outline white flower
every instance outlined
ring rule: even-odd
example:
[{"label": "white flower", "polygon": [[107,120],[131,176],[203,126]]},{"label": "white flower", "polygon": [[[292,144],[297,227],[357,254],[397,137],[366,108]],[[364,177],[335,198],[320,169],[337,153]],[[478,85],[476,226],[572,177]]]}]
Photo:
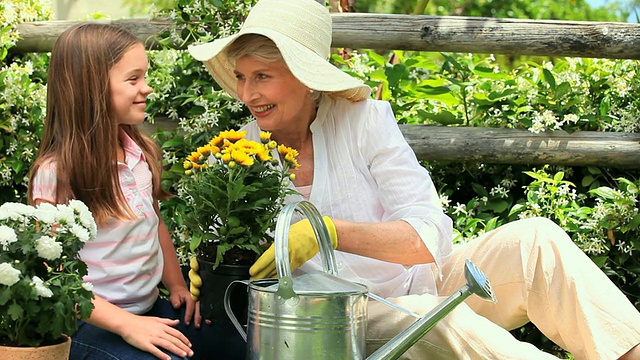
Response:
[{"label": "white flower", "polygon": [[82,284],[82,288],[83,288],[88,291],[93,291],[93,284],[89,282],[83,282]]},{"label": "white flower", "polygon": [[57,205],[57,207],[58,212],[57,215],[57,220],[62,224],[68,224],[70,225],[75,223],[75,216],[74,209],[68,206],[61,204]]},{"label": "white flower", "polygon": [[35,288],[37,294],[41,297],[50,298],[53,294],[53,292],[44,284],[43,280],[36,276],[32,277],[32,282]]},{"label": "white flower", "polygon": [[10,227],[1,224],[0,229],[0,245],[2,246],[2,250],[7,251],[9,250],[8,246],[12,243],[16,242],[18,239],[16,234],[14,230]]},{"label": "white flower", "polygon": [[88,208],[82,201],[78,200],[69,200],[69,206],[73,208],[75,212],[78,216],[82,225],[83,226],[90,231],[91,238],[94,238],[96,236],[97,228],[94,218],[92,214]]},{"label": "white flower", "polygon": [[26,216],[32,215],[34,211],[32,207],[25,204],[19,203],[8,202],[0,205],[0,220],[9,219],[14,220],[18,220]]},{"label": "white flower", "polygon": [[36,250],[39,256],[45,259],[50,260],[54,260],[60,257],[63,249],[61,244],[59,243],[53,238],[49,236],[43,236],[36,240]]},{"label": "white flower", "polygon": [[51,224],[56,221],[57,211],[56,207],[52,204],[43,202],[38,205],[34,214],[34,215],[38,221],[44,224]]},{"label": "white flower", "polygon": [[84,243],[90,240],[91,235],[89,231],[83,227],[77,224],[73,224],[70,229],[70,232],[77,237],[80,241]]},{"label": "white flower", "polygon": [[11,264],[4,262],[6,263],[0,263],[0,284],[8,286],[11,286],[19,281],[20,279],[21,272],[13,267]]}]

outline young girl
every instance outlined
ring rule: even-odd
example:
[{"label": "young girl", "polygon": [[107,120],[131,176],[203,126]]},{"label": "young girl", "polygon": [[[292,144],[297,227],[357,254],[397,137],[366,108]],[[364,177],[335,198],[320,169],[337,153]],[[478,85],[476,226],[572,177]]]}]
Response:
[{"label": "young girl", "polygon": [[[32,168],[28,196],[30,203],[65,203],[72,199],[80,199],[89,206],[98,224],[97,239],[85,245],[80,255],[90,268],[86,280],[93,284],[95,308],[87,322],[80,322],[78,331],[72,335],[71,359],[181,359],[188,357],[243,358],[245,344],[231,325],[217,324],[200,328],[201,318],[184,280],[169,233],[159,214],[158,201],[169,196],[160,187],[161,163],[160,153],[154,143],[139,131],[138,126],[145,118],[146,97],[152,92],[145,79],[148,63],[144,45],[131,34],[113,26],[98,24],[78,24],[64,32],[57,41],[52,51],[49,69],[46,122],[38,156]],[[169,299],[160,298],[158,286],[161,281],[170,293]]]}]

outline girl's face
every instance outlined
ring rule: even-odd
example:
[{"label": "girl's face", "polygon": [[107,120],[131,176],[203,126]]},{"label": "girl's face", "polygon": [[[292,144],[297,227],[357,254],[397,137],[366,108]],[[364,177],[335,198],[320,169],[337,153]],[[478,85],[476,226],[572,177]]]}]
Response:
[{"label": "girl's face", "polygon": [[141,44],[136,44],[129,49],[123,56],[109,71],[109,80],[111,107],[119,124],[133,125],[142,123],[145,118],[146,97],[153,91],[146,83],[145,78],[148,66],[148,62],[144,46]]},{"label": "girl's face", "polygon": [[313,119],[315,112],[315,104],[309,95],[309,89],[293,76],[285,64],[281,61],[265,62],[249,55],[237,60],[235,71],[237,82],[237,93],[241,101],[245,103],[256,119],[259,127],[266,131],[291,130],[296,128],[307,127]]}]

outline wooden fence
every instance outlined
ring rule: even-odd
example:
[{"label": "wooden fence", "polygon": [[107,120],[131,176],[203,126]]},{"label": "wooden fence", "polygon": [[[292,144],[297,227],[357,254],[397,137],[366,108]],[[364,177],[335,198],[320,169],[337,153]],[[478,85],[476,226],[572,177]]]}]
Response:
[{"label": "wooden fence", "polygon": [[[333,47],[340,47],[496,54],[583,57],[640,60],[640,24],[629,23],[508,19],[471,17],[343,13],[334,13],[333,18]],[[575,132],[571,134],[561,131],[550,131],[534,134],[524,130],[434,126],[428,125],[401,125],[401,130],[419,158],[423,160],[466,161],[514,164],[545,164],[631,168],[640,169],[640,133]],[[50,51],[59,34],[76,22],[66,21],[46,21],[19,24],[18,29],[22,38],[11,51],[18,53]],[[143,41],[149,49],[157,48],[156,35],[172,26],[168,19],[128,19],[124,20],[98,20],[94,22],[110,23],[126,28]],[[171,127],[176,125],[160,120],[152,127]]]}]

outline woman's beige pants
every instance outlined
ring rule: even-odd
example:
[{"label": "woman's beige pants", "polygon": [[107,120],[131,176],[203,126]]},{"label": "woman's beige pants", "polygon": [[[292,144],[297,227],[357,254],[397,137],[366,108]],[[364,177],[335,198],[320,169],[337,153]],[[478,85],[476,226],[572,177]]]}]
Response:
[{"label": "woman's beige pants", "polygon": [[[454,248],[452,256],[443,262],[442,281],[437,284],[441,298],[429,294],[402,296],[391,300],[420,314],[426,313],[447,296],[465,285],[464,260],[469,259],[487,275],[498,300],[496,304],[473,295],[469,297],[403,355],[402,359],[554,359],[554,357],[539,350],[530,344],[516,340],[507,330],[515,329],[531,321],[550,339],[569,352],[577,359],[616,359],[640,342],[640,314],[627,298],[571,240],[563,230],[549,219],[533,218],[509,223],[476,239]],[[369,300],[368,313],[367,350],[370,354],[417,319],[375,301]]]}]

